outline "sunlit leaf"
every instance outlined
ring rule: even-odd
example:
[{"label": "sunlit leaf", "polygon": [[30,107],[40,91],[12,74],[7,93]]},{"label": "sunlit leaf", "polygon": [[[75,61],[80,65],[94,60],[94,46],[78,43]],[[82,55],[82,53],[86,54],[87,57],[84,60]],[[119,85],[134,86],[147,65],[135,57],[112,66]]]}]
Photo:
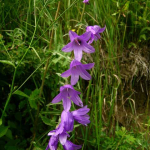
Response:
[{"label": "sunlit leaf", "polygon": [[10,61],[6,60],[0,60],[0,63],[2,63],[10,65],[14,67],[15,69],[15,65]]},{"label": "sunlit leaf", "polygon": [[0,137],[4,136],[6,134],[9,127],[10,126],[5,126],[1,125],[0,128]]}]

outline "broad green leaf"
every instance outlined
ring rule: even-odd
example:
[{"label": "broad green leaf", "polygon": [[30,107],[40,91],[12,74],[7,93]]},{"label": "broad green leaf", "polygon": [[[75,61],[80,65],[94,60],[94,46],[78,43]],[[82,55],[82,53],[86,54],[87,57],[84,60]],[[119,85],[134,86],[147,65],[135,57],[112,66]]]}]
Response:
[{"label": "broad green leaf", "polygon": [[44,116],[40,115],[41,118],[44,124],[45,123],[47,125],[54,126],[55,124],[56,123],[52,120]]},{"label": "broad green leaf", "polygon": [[15,69],[15,65],[10,61],[6,60],[0,60],[0,63],[2,63],[10,65],[14,67]]},{"label": "broad green leaf", "polygon": [[6,134],[9,127],[10,126],[5,126],[1,125],[0,128],[0,137],[4,136]]},{"label": "broad green leaf", "polygon": [[23,92],[19,90],[18,90],[13,94],[15,94],[28,98],[30,97]]}]

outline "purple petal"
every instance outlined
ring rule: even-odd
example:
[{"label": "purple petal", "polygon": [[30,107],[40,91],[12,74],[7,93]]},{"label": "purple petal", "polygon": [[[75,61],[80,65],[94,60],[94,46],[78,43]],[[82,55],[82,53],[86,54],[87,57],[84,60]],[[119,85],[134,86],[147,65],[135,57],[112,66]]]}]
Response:
[{"label": "purple petal", "polygon": [[87,114],[90,110],[91,109],[87,108],[87,106],[84,106],[84,107],[77,110],[70,112],[74,115],[72,116],[83,115]]},{"label": "purple petal", "polygon": [[98,33],[94,35],[94,40],[96,41],[101,38],[100,34]]},{"label": "purple petal", "polygon": [[66,88],[74,90],[73,86],[68,84],[60,87],[60,92],[61,92],[66,89],[68,89]]},{"label": "purple petal", "polygon": [[94,40],[94,36],[93,33],[89,41],[88,40],[88,44],[91,44]]},{"label": "purple petal", "polygon": [[56,130],[55,136],[59,136],[58,135],[63,133],[64,131],[64,123],[60,123],[57,129]]},{"label": "purple petal", "polygon": [[104,31],[106,27],[107,26],[104,27],[99,29],[98,33],[100,33],[104,32]]},{"label": "purple petal", "polygon": [[70,69],[66,71],[61,74],[61,77],[68,77],[72,74],[71,73]]},{"label": "purple petal", "polygon": [[59,103],[57,102],[61,101],[62,97],[61,93],[59,93],[52,101],[52,103]]},{"label": "purple petal", "polygon": [[50,149],[49,146],[48,144],[45,150],[49,150]]},{"label": "purple petal", "polygon": [[78,82],[79,78],[79,73],[77,69],[73,68],[71,70],[71,85],[74,85]]},{"label": "purple petal", "polygon": [[90,70],[89,69],[93,68],[95,63],[90,63],[88,64],[84,64],[82,65],[84,69]]},{"label": "purple petal", "polygon": [[80,49],[74,49],[74,53],[75,57],[76,60],[81,61],[82,57],[82,50]]},{"label": "purple petal", "polygon": [[73,50],[73,43],[71,42],[69,43],[62,48],[62,51],[67,52],[69,52]]},{"label": "purple petal", "polygon": [[67,134],[65,133],[63,133],[59,135],[59,140],[62,145],[64,145],[66,143],[67,139]]},{"label": "purple petal", "polygon": [[95,49],[90,45],[85,42],[83,44],[83,51],[87,53],[94,53],[95,51]]},{"label": "purple petal", "polygon": [[70,40],[73,41],[74,39],[75,38],[79,36],[74,32],[70,30],[69,33]]},{"label": "purple petal", "polygon": [[63,145],[64,150],[76,150],[82,148],[82,146],[80,145],[76,145],[71,142],[67,140],[64,146]]},{"label": "purple petal", "polygon": [[73,130],[74,125],[74,121],[72,113],[71,113],[68,111],[69,112],[63,111],[61,115],[61,121],[64,125],[65,131],[70,132]]},{"label": "purple petal", "polygon": [[70,64],[70,68],[72,68],[78,65],[82,65],[83,64],[75,59],[73,60],[72,60]]},{"label": "purple petal", "polygon": [[91,32],[89,32],[91,31],[87,32],[81,35],[79,39],[86,41],[88,41],[89,40],[91,36]]},{"label": "purple petal", "polygon": [[85,114],[87,115],[80,115],[82,116],[78,115],[80,116],[75,116],[74,118],[77,122],[81,124],[86,125],[90,123],[90,122],[89,118],[90,119],[89,115]]},{"label": "purple petal", "polygon": [[49,136],[54,135],[56,131],[57,130],[53,130],[49,132],[48,135]]},{"label": "purple petal", "polygon": [[80,71],[80,75],[83,79],[88,80],[92,79],[91,78],[91,76],[82,66],[78,66],[78,67]]},{"label": "purple petal", "polygon": [[63,99],[63,104],[64,110],[69,111],[71,106],[71,100],[69,98],[65,97]]},{"label": "purple petal", "polygon": [[73,102],[77,105],[81,107],[83,107],[83,103],[80,98],[76,93],[74,93],[71,98]]},{"label": "purple petal", "polygon": [[58,141],[58,137],[53,136],[50,138],[49,145],[50,150],[57,150]]}]

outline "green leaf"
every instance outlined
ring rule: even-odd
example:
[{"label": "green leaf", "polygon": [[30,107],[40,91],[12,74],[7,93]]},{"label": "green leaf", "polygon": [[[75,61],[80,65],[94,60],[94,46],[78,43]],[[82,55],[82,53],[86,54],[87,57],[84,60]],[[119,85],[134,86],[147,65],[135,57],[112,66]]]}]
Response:
[{"label": "green leaf", "polygon": [[10,126],[5,126],[1,125],[0,128],[0,137],[4,136],[6,134],[9,127]]},{"label": "green leaf", "polygon": [[143,31],[144,32],[146,30],[150,31],[150,27],[146,27],[142,29],[140,33],[141,35]]},{"label": "green leaf", "polygon": [[0,118],[0,125],[2,125],[2,118]]},{"label": "green leaf", "polygon": [[24,108],[27,103],[27,101],[26,100],[22,100],[19,104],[19,109],[20,109]]},{"label": "green leaf", "polygon": [[15,94],[28,98],[30,97],[23,92],[19,90],[18,90],[13,94]]},{"label": "green leaf", "polygon": [[8,129],[6,134],[6,138],[7,137],[11,139],[13,139],[12,132],[10,129]]},{"label": "green leaf", "polygon": [[40,89],[39,91],[39,89],[35,89],[31,94],[28,100],[29,100],[29,101],[31,108],[37,109],[37,103],[39,96]]},{"label": "green leaf", "polygon": [[54,120],[52,120],[44,116],[40,115],[41,118],[44,124],[45,123],[47,125],[52,126],[56,125],[55,124]]},{"label": "green leaf", "polygon": [[31,47],[39,59],[41,62],[41,59],[39,55],[35,49],[34,47]]},{"label": "green leaf", "polygon": [[15,65],[10,61],[6,60],[0,60],[0,63],[2,63],[10,65],[14,67],[15,69]]}]

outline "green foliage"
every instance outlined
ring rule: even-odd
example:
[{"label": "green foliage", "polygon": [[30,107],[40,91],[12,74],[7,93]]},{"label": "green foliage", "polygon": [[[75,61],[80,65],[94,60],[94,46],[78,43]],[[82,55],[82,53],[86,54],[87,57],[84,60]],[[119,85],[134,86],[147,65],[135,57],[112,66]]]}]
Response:
[{"label": "green foliage", "polygon": [[110,137],[106,136],[101,138],[101,143],[102,149],[109,150],[127,150],[142,149],[146,149],[148,150],[149,148],[149,143],[148,145],[144,145],[144,142],[146,142],[143,138],[141,134],[139,132],[136,136],[136,134],[132,132],[128,132],[125,128],[126,127],[121,127],[119,130],[115,131],[115,135],[114,137]]}]

